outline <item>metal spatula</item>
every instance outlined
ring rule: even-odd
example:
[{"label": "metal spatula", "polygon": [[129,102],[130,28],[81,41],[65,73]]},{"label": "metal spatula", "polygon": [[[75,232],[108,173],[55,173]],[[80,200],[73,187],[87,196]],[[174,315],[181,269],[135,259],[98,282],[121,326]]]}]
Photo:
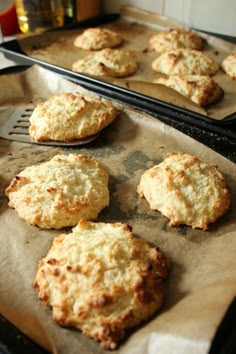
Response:
[{"label": "metal spatula", "polygon": [[28,129],[30,125],[29,119],[35,107],[31,105],[26,106],[22,106],[14,108],[13,112],[10,114],[9,118],[1,128],[0,126],[0,137],[5,139],[17,141],[27,143],[31,143],[43,145],[56,146],[76,146],[85,144],[89,143],[99,136],[98,134],[82,139],[75,140],[68,142],[53,141],[53,140],[42,142],[38,142],[34,141],[30,138]]}]

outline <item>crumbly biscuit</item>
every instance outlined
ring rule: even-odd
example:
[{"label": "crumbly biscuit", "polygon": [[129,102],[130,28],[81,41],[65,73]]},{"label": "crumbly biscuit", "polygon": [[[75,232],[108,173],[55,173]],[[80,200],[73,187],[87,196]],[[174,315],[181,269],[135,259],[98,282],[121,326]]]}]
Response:
[{"label": "crumbly biscuit", "polygon": [[232,79],[236,79],[236,53],[232,53],[225,58],[222,63],[222,67],[226,74],[230,76]]},{"label": "crumbly biscuit", "polygon": [[137,71],[138,67],[138,63],[135,58],[133,52],[127,51],[120,49],[111,49],[107,48],[95,53],[79,60],[72,64],[72,71],[84,73],[97,76],[125,77],[133,74]]},{"label": "crumbly biscuit", "polygon": [[170,261],[160,250],[141,239],[135,238],[129,225],[118,223],[96,223],[84,221],[80,221],[71,234],[63,234],[56,237],[46,257],[39,262],[38,270],[33,285],[38,291],[38,297],[53,309],[53,318],[60,326],[74,327],[81,330],[87,335],[100,342],[102,347],[106,349],[115,349],[124,338],[126,330],[150,318],[161,306],[165,298],[166,286],[165,281],[168,275]]},{"label": "crumbly biscuit", "polygon": [[141,197],[145,197],[149,204],[151,209],[160,211],[163,215],[170,219],[169,226],[174,226],[182,224],[190,225],[193,228],[201,228],[205,231],[208,227],[208,223],[212,223],[226,212],[230,204],[230,195],[223,175],[219,170],[217,166],[208,164],[196,157],[186,153],[172,153],[161,163],[144,172],[141,178],[139,186],[137,188],[138,193]]},{"label": "crumbly biscuit", "polygon": [[172,75],[168,77],[161,77],[153,80],[154,83],[162,84],[173,89],[183,95],[187,97],[200,106],[205,107],[222,99],[224,94],[224,90],[209,76],[201,75],[188,75],[184,76],[176,75]]},{"label": "crumbly biscuit", "polygon": [[185,29],[181,28],[172,28],[162,31],[161,31],[151,37],[149,41],[150,49],[154,50],[162,53],[174,49],[187,48],[191,49],[202,50],[204,45],[204,40],[197,33],[190,30]]},{"label": "crumbly biscuit", "polygon": [[15,208],[19,215],[30,224],[37,225],[42,228],[49,229],[53,228],[58,229],[65,227],[74,226],[78,223],[80,219],[92,220],[96,219],[100,211],[109,204],[108,173],[104,166],[98,161],[92,157],[83,155],[70,154],[68,155],[56,155],[50,161],[37,165],[27,167],[14,178],[9,186],[6,190],[6,194],[9,198],[9,208]]},{"label": "crumbly biscuit", "polygon": [[114,120],[118,113],[115,107],[107,100],[87,95],[82,95],[76,92],[74,93],[62,93],[53,96],[46,101],[38,104],[30,117],[30,122],[29,133],[31,138],[36,141],[46,141],[50,140],[63,141],[72,141],[78,139],[82,139],[95,134],[99,132]]},{"label": "crumbly biscuit", "polygon": [[163,53],[152,62],[152,69],[158,72],[168,75],[189,75],[187,74],[196,75],[213,75],[218,71],[219,67],[218,63],[214,59],[208,55],[197,50],[187,49],[176,49],[178,50],[173,50]]},{"label": "crumbly biscuit", "polygon": [[74,43],[75,46],[86,50],[99,50],[107,48],[111,48],[116,47],[122,44],[123,40],[123,37],[119,34],[111,30],[103,28],[88,28],[81,34],[75,38]]}]

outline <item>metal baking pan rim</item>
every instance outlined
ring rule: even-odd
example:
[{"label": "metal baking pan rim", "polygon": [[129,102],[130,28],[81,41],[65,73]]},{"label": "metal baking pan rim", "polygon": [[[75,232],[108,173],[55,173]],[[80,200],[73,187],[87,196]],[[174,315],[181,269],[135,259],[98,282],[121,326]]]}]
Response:
[{"label": "metal baking pan rim", "polygon": [[[73,78],[66,76],[64,69],[60,72],[60,67],[57,67],[58,71],[56,73],[66,79],[95,92],[101,96],[118,101],[131,107],[151,115],[167,124],[178,124],[185,123],[190,126],[195,126],[210,132],[211,133],[216,133],[226,137],[236,139],[236,131],[232,129],[232,125],[214,125],[207,122],[195,120],[193,125],[193,119],[184,114],[182,116],[171,108],[164,108],[160,109],[153,98],[154,103],[150,103],[149,96],[137,95],[131,90],[127,95],[128,90],[125,89],[125,95],[121,92],[122,88],[118,87],[119,90],[114,90],[113,85],[106,83],[106,86],[98,84],[103,83],[99,81],[97,85],[94,85],[93,78],[82,76],[82,79],[73,76]],[[15,74],[24,71],[31,67],[32,65],[22,65],[12,66],[0,70],[0,75],[6,74],[4,75]],[[88,79],[86,84],[84,79]],[[139,96],[143,97],[141,100]]]}]

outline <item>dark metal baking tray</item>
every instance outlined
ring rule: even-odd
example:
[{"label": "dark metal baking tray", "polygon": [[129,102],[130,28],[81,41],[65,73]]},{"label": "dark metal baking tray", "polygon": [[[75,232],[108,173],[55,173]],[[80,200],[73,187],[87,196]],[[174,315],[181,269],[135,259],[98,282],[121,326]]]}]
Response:
[{"label": "dark metal baking tray", "polygon": [[[151,97],[98,79],[84,74],[76,73],[70,70],[54,64],[35,58],[29,56],[23,52],[17,40],[13,40],[5,42],[0,45],[0,51],[2,51],[5,57],[14,61],[21,65],[30,65],[37,64],[45,68],[55,72],[76,83],[88,89],[92,89],[98,93],[107,97],[112,97],[144,111],[153,114],[161,114],[162,116],[169,117],[178,121],[184,122],[225,134],[234,138],[236,137],[236,133],[233,129],[236,121],[236,112],[233,113],[221,120],[214,119],[193,111]],[[77,28],[85,28],[99,25],[115,21],[119,18],[119,14],[109,14],[68,25],[59,30],[69,30]],[[221,38],[227,39],[226,35]],[[232,40],[231,36],[228,40]]]},{"label": "dark metal baking tray", "polygon": [[[165,115],[165,112],[157,110],[157,111],[151,106],[145,106],[146,101],[142,100],[143,107],[142,110],[169,125],[198,141],[204,144],[232,161],[236,163],[236,127],[232,125],[230,126],[213,126],[204,122],[203,122],[198,126],[187,121],[176,119],[176,116],[174,112]],[[100,88],[99,89],[89,82],[89,89],[92,91],[109,98],[121,101],[123,99],[121,94],[114,93],[112,89],[109,92],[109,85],[104,95],[104,87]],[[0,71],[0,75],[7,75],[16,74],[28,69],[30,65],[18,65],[5,68]],[[137,99],[135,97],[135,102],[131,91],[131,97],[126,97],[128,105],[139,110],[138,104],[135,106]],[[68,79],[63,73],[62,76]],[[76,79],[76,83],[80,84]]]},{"label": "dark metal baking tray", "polygon": [[29,57],[23,53],[19,47],[18,42],[14,40],[14,41],[7,42],[0,48],[8,59],[13,60],[22,65],[30,65],[37,64],[44,68],[52,71],[73,82],[97,93],[105,97],[113,99],[150,114],[157,117],[167,123],[171,120],[176,120],[177,123],[184,122],[214,132],[236,139],[236,117],[230,117],[222,122],[217,121],[213,123],[203,116],[199,114],[167,103],[116,85],[105,82],[83,74],[72,72],[72,71],[61,67],[35,58]]}]

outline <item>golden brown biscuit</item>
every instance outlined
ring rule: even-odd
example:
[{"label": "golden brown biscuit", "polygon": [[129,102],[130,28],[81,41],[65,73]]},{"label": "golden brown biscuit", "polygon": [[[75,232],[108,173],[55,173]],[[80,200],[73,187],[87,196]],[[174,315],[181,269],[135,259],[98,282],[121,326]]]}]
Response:
[{"label": "golden brown biscuit", "polygon": [[228,210],[230,203],[230,195],[223,175],[219,170],[217,166],[208,164],[196,157],[186,153],[172,153],[161,163],[144,172],[137,188],[138,193],[141,197],[145,197],[149,204],[151,209],[160,211],[165,216],[170,219],[169,226],[174,226],[182,224],[190,225],[193,228],[201,228],[206,231],[208,224],[212,223],[221,216]]},{"label": "golden brown biscuit", "polygon": [[232,79],[236,79],[236,53],[232,53],[225,58],[222,63],[222,67],[226,74],[230,76]]},{"label": "golden brown biscuit", "polygon": [[54,95],[46,101],[38,104],[30,117],[30,122],[29,133],[31,138],[36,141],[47,141],[51,140],[60,141],[71,141],[88,137],[98,133],[113,121],[119,113],[109,100],[107,100],[87,95],[83,95],[76,93],[65,93]]},{"label": "golden brown biscuit", "polygon": [[103,28],[88,28],[80,35],[79,35],[75,38],[74,45],[82,49],[89,50],[99,50],[107,48],[111,48],[119,46],[123,41],[123,39],[121,35],[111,30]]},{"label": "golden brown biscuit", "polygon": [[96,219],[100,211],[109,204],[108,173],[104,166],[98,161],[91,157],[83,155],[70,154],[68,155],[56,155],[50,161],[37,165],[27,167],[14,178],[9,186],[6,190],[6,194],[9,198],[9,207],[15,209],[18,213],[18,215],[30,224],[37,225],[42,228],[49,229],[53,228],[58,229],[76,225],[80,219],[92,220]]},{"label": "golden brown biscuit", "polygon": [[149,43],[151,49],[162,53],[174,49],[187,48],[191,49],[202,50],[204,45],[204,40],[196,32],[189,30],[181,28],[172,28],[160,32],[154,35],[150,39]]},{"label": "golden brown biscuit", "polygon": [[167,277],[170,265],[170,260],[154,246],[150,246],[146,241],[134,237],[130,226],[119,223],[96,223],[80,221],[70,234],[63,234],[56,237],[46,257],[40,260],[38,270],[33,285],[38,291],[38,297],[53,309],[53,318],[60,326],[73,327],[81,330],[90,337],[101,342],[101,346],[106,349],[115,349],[125,337],[126,330],[150,318],[161,306],[165,298],[166,286],[165,281]]},{"label": "golden brown biscuit", "polygon": [[197,50],[187,49],[176,49],[178,50],[173,50],[163,53],[152,62],[152,69],[158,72],[168,75],[213,75],[218,71],[219,67],[218,63],[214,59],[208,55]]},{"label": "golden brown biscuit", "polygon": [[172,75],[168,77],[162,77],[158,78],[153,81],[155,83],[162,84],[175,90],[181,94],[187,97],[200,106],[205,107],[222,99],[224,94],[224,90],[209,76],[201,75],[188,75],[184,76],[176,75]]},{"label": "golden brown biscuit", "polygon": [[137,71],[138,67],[138,63],[135,58],[134,54],[132,52],[119,49],[104,49],[100,51],[79,60],[75,62],[72,66],[72,71],[79,72],[97,76],[125,77],[133,74]]}]

